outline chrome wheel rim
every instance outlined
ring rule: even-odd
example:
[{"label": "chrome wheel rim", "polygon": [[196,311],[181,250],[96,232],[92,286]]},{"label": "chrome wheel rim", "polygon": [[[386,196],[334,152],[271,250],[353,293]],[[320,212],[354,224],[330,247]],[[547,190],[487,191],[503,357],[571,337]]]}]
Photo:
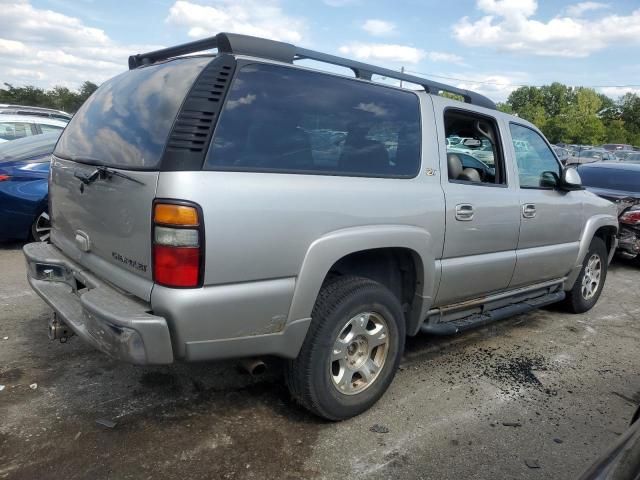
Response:
[{"label": "chrome wheel rim", "polygon": [[592,254],[587,263],[582,280],[582,285],[581,292],[584,299],[589,300],[594,297],[597,292],[600,285],[602,272],[602,262],[600,256],[596,254]]},{"label": "chrome wheel rim", "polygon": [[34,223],[34,237],[36,241],[45,241],[49,240],[51,227],[50,218],[47,212],[42,212],[37,218]]},{"label": "chrome wheel rim", "polygon": [[376,380],[384,366],[388,355],[389,345],[389,331],[387,322],[382,315],[372,312],[364,312],[355,316],[345,323],[334,342],[329,363],[329,371],[334,387],[341,393],[348,395],[354,395],[360,393],[373,384]]}]

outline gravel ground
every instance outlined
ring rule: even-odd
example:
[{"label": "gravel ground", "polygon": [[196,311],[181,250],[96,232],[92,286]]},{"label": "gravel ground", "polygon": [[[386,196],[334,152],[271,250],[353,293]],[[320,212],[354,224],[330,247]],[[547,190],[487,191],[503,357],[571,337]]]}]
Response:
[{"label": "gravel ground", "polygon": [[117,363],[74,338],[65,345],[47,340],[46,323],[51,311],[27,286],[20,245],[3,245],[0,254],[0,386],[0,479],[190,478],[223,479],[372,478],[574,479],[625,429],[640,398],[640,298],[637,293],[639,267],[631,263],[613,264],[601,301],[590,313],[572,316],[549,309],[521,316],[453,338],[437,339],[422,336],[409,340],[403,364],[389,391],[375,407],[358,418],[337,424],[321,422],[292,404],[283,385],[280,361],[268,358],[268,372],[255,378],[239,371],[235,362],[186,364],[146,368]]}]

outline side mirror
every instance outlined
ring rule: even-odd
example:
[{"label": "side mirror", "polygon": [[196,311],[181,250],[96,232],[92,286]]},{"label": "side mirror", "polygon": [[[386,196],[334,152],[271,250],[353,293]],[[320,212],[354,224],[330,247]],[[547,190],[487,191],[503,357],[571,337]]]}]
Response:
[{"label": "side mirror", "polygon": [[557,173],[552,171],[545,171],[541,173],[540,180],[540,187],[547,188],[557,188],[560,182],[560,179]]},{"label": "side mirror", "polygon": [[561,189],[570,191],[571,190],[580,190],[583,188],[580,176],[576,168],[570,167],[565,167],[562,172],[561,180],[560,185]]}]

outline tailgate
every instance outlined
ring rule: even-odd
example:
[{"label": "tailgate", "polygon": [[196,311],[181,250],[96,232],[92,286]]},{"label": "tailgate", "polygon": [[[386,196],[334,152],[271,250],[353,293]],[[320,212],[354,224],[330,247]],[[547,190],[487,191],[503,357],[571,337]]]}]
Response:
[{"label": "tailgate", "polygon": [[99,178],[87,185],[77,177],[90,177],[96,170],[96,166],[79,163],[54,157],[52,161],[50,190],[52,227],[52,242],[66,254],[98,276],[145,300],[149,300],[152,286],[151,247],[151,227],[152,207],[159,173],[154,171],[133,171],[111,168],[112,171],[124,174],[129,178],[113,175],[109,178]]}]

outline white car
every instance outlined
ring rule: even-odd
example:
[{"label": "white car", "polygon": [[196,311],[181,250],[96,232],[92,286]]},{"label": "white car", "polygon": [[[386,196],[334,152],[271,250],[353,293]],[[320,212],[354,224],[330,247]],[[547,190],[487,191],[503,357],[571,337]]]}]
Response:
[{"label": "white car", "polygon": [[64,120],[30,115],[20,115],[2,114],[0,117],[0,143],[16,139],[39,134],[63,130],[69,122]]}]

